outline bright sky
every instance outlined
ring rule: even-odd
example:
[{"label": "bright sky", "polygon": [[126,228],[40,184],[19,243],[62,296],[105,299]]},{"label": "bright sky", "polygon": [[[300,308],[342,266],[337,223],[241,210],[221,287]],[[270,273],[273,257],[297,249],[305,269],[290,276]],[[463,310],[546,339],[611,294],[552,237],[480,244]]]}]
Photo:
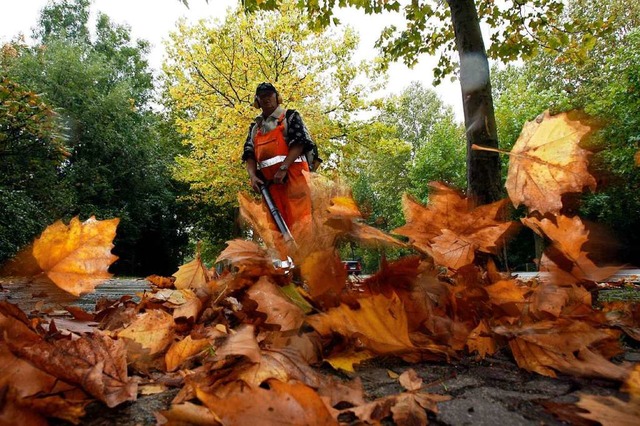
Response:
[{"label": "bright sky", "polygon": [[[122,24],[127,23],[131,28],[133,37],[148,40],[152,45],[152,51],[149,60],[152,67],[158,71],[162,62],[164,54],[163,40],[167,40],[169,32],[175,28],[175,23],[181,16],[193,23],[201,19],[216,18],[223,21],[227,9],[236,6],[239,0],[189,0],[190,8],[186,8],[179,0],[93,0],[92,12],[101,11],[117,23]],[[38,18],[40,10],[46,5],[47,0],[0,0],[0,44],[9,40],[20,33],[29,38]],[[346,11],[339,14],[343,23],[348,24],[359,31],[361,39],[359,55],[363,58],[372,58],[377,54],[373,46],[381,31],[389,22],[389,16],[375,15],[369,16],[357,11]],[[420,81],[426,87],[431,87],[433,66],[436,62],[435,58],[424,56],[412,70],[400,63],[392,64],[389,73],[388,93],[399,93],[413,81]],[[453,106],[457,119],[463,121],[461,94],[458,82],[447,81],[434,88],[446,104]]]}]

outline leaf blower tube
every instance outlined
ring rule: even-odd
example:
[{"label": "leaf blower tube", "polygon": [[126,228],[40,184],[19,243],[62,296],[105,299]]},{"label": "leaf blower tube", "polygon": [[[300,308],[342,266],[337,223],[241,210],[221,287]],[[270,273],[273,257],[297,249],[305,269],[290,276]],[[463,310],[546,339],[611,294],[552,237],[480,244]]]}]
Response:
[{"label": "leaf blower tube", "polygon": [[286,242],[290,242],[295,241],[287,225],[273,200],[269,191],[267,184],[260,184],[259,189],[272,217],[283,237]]}]

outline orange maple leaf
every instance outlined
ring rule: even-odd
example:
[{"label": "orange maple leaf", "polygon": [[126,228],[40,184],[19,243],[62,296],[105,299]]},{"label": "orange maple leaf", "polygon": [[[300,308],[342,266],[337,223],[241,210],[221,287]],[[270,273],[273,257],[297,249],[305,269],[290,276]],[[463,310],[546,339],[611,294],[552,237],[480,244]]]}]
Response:
[{"label": "orange maple leaf", "polygon": [[524,224],[540,235],[549,239],[553,244],[545,250],[545,255],[541,261],[541,270],[549,272],[554,282],[560,283],[564,282],[573,283],[584,281],[601,281],[614,274],[620,267],[616,266],[604,267],[597,266],[583,249],[584,244],[589,240],[589,233],[581,219],[577,215],[572,218],[562,215],[539,219],[535,217],[529,217],[521,219]]},{"label": "orange maple leaf", "polygon": [[589,122],[585,115],[577,110],[551,116],[548,110],[533,120],[526,123],[510,154],[510,160],[506,188],[510,198],[516,207],[523,203],[532,211],[537,210],[543,214],[547,212],[558,212],[562,207],[561,196],[566,193],[575,192],[582,192],[584,187],[595,189],[596,181],[587,171],[589,152],[579,146],[597,127]]},{"label": "orange maple leaf", "polygon": [[206,290],[208,279],[208,274],[207,269],[202,262],[198,253],[193,260],[179,267],[178,271],[173,274],[175,278],[175,282],[174,284],[177,289],[183,289]]},{"label": "orange maple leaf", "polygon": [[627,368],[611,363],[608,358],[621,352],[620,346],[618,341],[619,333],[609,329],[599,329],[583,321],[574,321],[562,318],[552,321],[539,321],[535,323],[519,326],[503,326],[495,327],[494,331],[509,338],[509,345],[519,367],[551,377],[556,377],[556,371],[583,377],[600,377],[618,380],[624,380],[630,372]]},{"label": "orange maple leaf", "polygon": [[291,424],[318,425],[338,425],[337,420],[333,418],[320,397],[313,389],[301,383],[285,383],[274,379],[266,380],[268,389],[245,387],[223,398],[208,394],[197,388],[197,397],[225,424],[250,424],[273,425]]},{"label": "orange maple leaf", "polygon": [[346,305],[342,305],[320,314],[307,317],[307,322],[322,335],[330,335],[333,331],[346,337],[360,340],[365,347],[379,354],[386,354],[399,353],[416,350],[409,337],[407,316],[402,303],[396,294],[392,293],[390,298],[380,295],[358,299],[359,309],[353,309]]},{"label": "orange maple leaf", "polygon": [[473,262],[476,251],[495,253],[503,245],[508,234],[514,231],[517,225],[513,222],[504,222],[499,219],[503,213],[507,199],[474,208],[468,199],[457,191],[441,183],[431,183],[432,190],[426,208],[407,195],[402,199],[407,224],[392,231],[410,238],[410,243],[417,249],[431,255],[438,264],[456,270]]},{"label": "orange maple leaf", "polygon": [[210,345],[209,341],[206,339],[194,339],[190,336],[186,336],[185,338],[177,342],[175,342],[170,346],[165,355],[166,371],[174,371],[176,369],[190,358],[201,352]]},{"label": "orange maple leaf", "polygon": [[302,310],[288,299],[284,295],[274,283],[265,276],[263,276],[248,290],[247,294],[250,298],[258,303],[258,311],[267,315],[266,324],[271,324],[280,326],[280,331],[298,330],[301,326],[304,320],[304,314]]},{"label": "orange maple leaf", "polygon": [[[108,271],[109,266],[118,258],[111,251],[119,219],[114,219],[99,221],[92,217],[83,223],[76,217],[67,225],[59,221],[47,227],[40,237],[34,241],[32,249],[21,253],[14,262],[10,262],[7,266],[9,272],[16,275],[31,276],[42,273],[56,285],[65,291],[75,296],[94,291],[95,287],[112,276]],[[37,269],[32,261],[37,261]]]}]

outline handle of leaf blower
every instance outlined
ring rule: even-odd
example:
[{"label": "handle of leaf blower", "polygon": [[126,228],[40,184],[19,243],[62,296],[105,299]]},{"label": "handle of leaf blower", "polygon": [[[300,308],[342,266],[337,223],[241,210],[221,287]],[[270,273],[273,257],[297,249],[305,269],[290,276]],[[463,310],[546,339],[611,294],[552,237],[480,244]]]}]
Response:
[{"label": "handle of leaf blower", "polygon": [[287,225],[272,198],[268,188],[267,184],[259,184],[259,189],[272,217],[283,237],[286,242],[295,241]]}]

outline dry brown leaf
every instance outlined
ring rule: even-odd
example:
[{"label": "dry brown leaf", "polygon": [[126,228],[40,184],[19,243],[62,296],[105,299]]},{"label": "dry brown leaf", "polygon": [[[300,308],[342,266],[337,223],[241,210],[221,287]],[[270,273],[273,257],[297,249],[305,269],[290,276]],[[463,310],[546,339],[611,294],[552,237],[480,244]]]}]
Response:
[{"label": "dry brown leaf", "polygon": [[488,355],[492,355],[498,350],[498,346],[485,320],[483,320],[478,325],[469,335],[466,343],[470,353],[476,351],[481,359],[483,359]]},{"label": "dry brown leaf", "polygon": [[474,208],[470,202],[459,192],[440,183],[430,183],[433,189],[426,207],[405,195],[403,199],[403,206],[407,224],[392,232],[409,237],[410,243],[417,249],[433,256],[436,262],[451,269],[456,270],[473,262],[475,250],[494,254],[505,243],[505,239],[515,230],[517,225],[513,222],[505,222],[501,220],[508,200],[504,200]]},{"label": "dry brown leaf", "polygon": [[510,161],[506,185],[509,196],[515,206],[526,205],[530,211],[538,211],[542,213],[560,211],[562,207],[561,196],[566,193],[581,192],[585,186],[595,190],[596,180],[588,173],[588,152],[578,146],[596,127],[589,124],[586,116],[578,111],[573,111],[552,116],[546,111],[534,120],[526,123],[510,154]]},{"label": "dry brown leaf", "polygon": [[[577,215],[571,218],[563,215],[559,215],[552,218],[547,217],[540,219],[533,217],[522,218],[522,222],[541,236],[545,236],[551,240],[552,246],[545,250],[545,256],[541,262],[541,268],[551,273],[551,280],[557,283],[574,283],[584,281],[601,281],[616,273],[621,267],[598,267],[587,255],[583,248],[589,239],[589,233],[581,219]],[[554,256],[553,260],[548,256]],[[569,261],[569,265],[563,260]]]},{"label": "dry brown leaf", "polygon": [[180,404],[172,404],[169,410],[162,411],[156,413],[157,423],[159,425],[187,426],[208,426],[221,424],[219,419],[206,407],[188,402],[185,402]]},{"label": "dry brown leaf", "polygon": [[635,165],[639,167],[640,167],[640,151],[637,151],[634,156],[635,161]]},{"label": "dry brown leaf", "polygon": [[227,261],[239,268],[239,272],[248,271],[253,275],[260,276],[273,272],[273,265],[270,257],[264,249],[254,242],[245,240],[236,239],[227,242],[227,246],[217,258],[215,263]]},{"label": "dry brown leaf", "polygon": [[207,276],[207,270],[200,258],[199,253],[192,261],[179,267],[177,272],[173,274],[175,278],[174,286],[178,289],[206,290],[208,281]]},{"label": "dry brown leaf", "polygon": [[400,353],[415,350],[408,334],[408,323],[404,307],[397,295],[394,292],[390,298],[380,295],[358,299],[360,308],[355,310],[346,305],[331,309],[327,312],[307,317],[307,322],[321,334],[326,336],[333,332],[340,334],[350,339],[359,340],[364,347],[378,354]]},{"label": "dry brown leaf", "polygon": [[599,396],[582,394],[576,405],[581,408],[587,411],[587,413],[577,413],[582,417],[598,422],[604,426],[620,426],[624,425],[633,426],[637,425],[640,418],[640,404],[636,401],[626,402],[610,396]]},{"label": "dry brown leaf", "polygon": [[400,394],[383,397],[368,403],[351,408],[344,409],[340,413],[352,413],[359,419],[366,424],[380,424],[383,419],[393,414],[394,424],[401,425],[423,425],[427,424],[427,416],[424,409],[437,414],[437,403],[449,400],[449,396],[440,395],[415,392],[406,392]]},{"label": "dry brown leaf", "polygon": [[99,221],[92,217],[83,223],[76,217],[66,226],[61,220],[46,228],[39,238],[35,240],[33,247],[33,254],[43,272],[59,287],[76,296],[93,291],[96,286],[112,276],[107,269],[118,258],[111,251],[119,219],[114,219]]},{"label": "dry brown leaf", "polygon": [[284,258],[288,252],[288,248],[283,239],[270,214],[262,201],[253,199],[244,193],[239,193],[238,196],[240,216],[253,230],[268,247],[277,249],[275,250]]},{"label": "dry brown leaf", "polygon": [[238,328],[236,333],[230,336],[220,347],[216,349],[215,356],[217,360],[223,360],[227,356],[243,355],[252,361],[256,363],[260,361],[261,357],[260,349],[256,340],[254,327],[249,325],[243,325]]},{"label": "dry brown leaf", "polygon": [[175,324],[172,316],[166,312],[156,309],[152,309],[140,315],[127,327],[116,333],[118,337],[126,340],[129,354],[133,359],[143,355],[155,355],[164,351],[173,342]]},{"label": "dry brown leaf", "polygon": [[151,275],[144,278],[148,281],[153,285],[161,289],[174,287],[175,277],[167,277],[156,275]]},{"label": "dry brown leaf", "polygon": [[247,291],[247,295],[258,304],[257,311],[267,314],[266,324],[280,325],[280,331],[298,330],[301,326],[304,320],[304,312],[297,306],[288,300],[272,281],[268,277],[263,276]]},{"label": "dry brown leaf", "polygon": [[337,420],[333,418],[318,395],[312,388],[300,383],[284,383],[277,380],[268,380],[269,389],[247,387],[236,393],[229,395],[225,398],[219,398],[205,393],[200,390],[196,391],[198,398],[216,415],[221,419],[223,424],[229,424],[280,425],[284,424],[301,425],[338,425]]},{"label": "dry brown leaf", "polygon": [[240,380],[252,387],[258,387],[266,381],[270,379],[276,379],[282,382],[296,381],[314,388],[319,388],[326,378],[308,365],[296,351],[288,348],[284,348],[281,350],[261,350],[261,359],[257,362],[252,362],[236,373],[236,379]]},{"label": "dry brown leaf", "polygon": [[531,292],[531,288],[525,285],[521,285],[517,280],[514,279],[510,280],[502,280],[485,287],[485,290],[489,296],[490,303],[500,307],[507,315],[515,317],[519,316],[525,305],[527,295]]},{"label": "dry brown leaf", "polygon": [[555,371],[585,377],[600,377],[622,381],[628,376],[629,372],[627,368],[612,363],[607,359],[621,352],[618,340],[618,333],[612,330],[594,328],[585,322],[562,319],[552,321],[541,321],[529,325],[494,328],[494,332],[508,337],[511,350],[519,367],[551,377],[556,377]]},{"label": "dry brown leaf", "polygon": [[416,373],[414,369],[408,369],[401,374],[398,379],[399,383],[408,391],[416,391],[422,388],[423,384],[422,378]]},{"label": "dry brown leaf", "polygon": [[151,295],[151,300],[158,301],[166,301],[165,306],[169,308],[173,309],[173,319],[182,318],[197,320],[198,317],[202,309],[202,303],[193,290],[189,289],[175,290],[167,289],[163,289]]},{"label": "dry brown leaf", "polygon": [[[59,340],[49,343],[35,335],[30,337],[28,341],[7,339],[6,342],[12,353],[22,359],[28,360],[32,364],[47,373],[73,384],[79,385],[90,394],[106,403],[108,407],[113,407],[123,402],[135,400],[137,392],[137,383],[127,376],[126,354],[123,342],[115,340],[100,334],[79,337],[75,340]],[[5,328],[5,332],[14,332]]]},{"label": "dry brown leaf", "polygon": [[167,371],[175,371],[186,361],[193,356],[201,352],[211,345],[207,339],[194,339],[190,336],[188,336],[177,342],[175,342],[170,346],[165,355],[165,362]]}]

